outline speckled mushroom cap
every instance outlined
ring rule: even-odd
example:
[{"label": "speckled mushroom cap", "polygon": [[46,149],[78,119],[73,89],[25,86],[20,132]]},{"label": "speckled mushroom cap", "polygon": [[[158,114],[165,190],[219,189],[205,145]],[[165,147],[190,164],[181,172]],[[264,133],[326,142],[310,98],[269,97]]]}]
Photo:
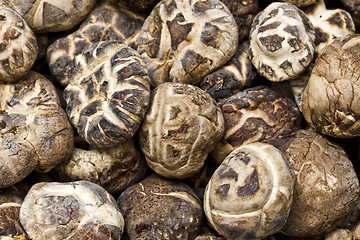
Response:
[{"label": "speckled mushroom cap", "polygon": [[199,88],[192,85],[180,83],[165,83],[158,86],[152,93],[151,104],[139,131],[139,139],[140,147],[145,155],[148,165],[157,173],[163,176],[171,178],[186,178],[194,175],[201,170],[209,153],[213,148],[215,144],[222,136],[224,128],[224,120],[220,109],[213,98],[208,94]]},{"label": "speckled mushroom cap", "polygon": [[304,117],[308,123],[318,131],[329,136],[340,137],[351,137],[360,136],[360,90],[359,86],[360,68],[358,67],[360,60],[360,35],[357,34],[340,37],[335,39],[325,47],[321,53],[317,58],[308,83],[303,94],[303,103],[302,110]]},{"label": "speckled mushroom cap", "polygon": [[141,153],[135,148],[134,142],[131,138],[129,141],[122,143],[115,147],[102,149],[91,149],[87,150],[78,148],[75,148],[72,157],[67,161],[62,162],[53,169],[52,172],[56,181],[65,181],[86,180],[97,184],[103,187],[111,194],[116,195],[120,193],[129,186],[140,181],[144,178],[147,171],[147,165]]},{"label": "speckled mushroom cap", "polygon": [[35,168],[40,171],[48,171],[57,164],[66,159],[70,158],[73,148],[73,130],[64,110],[60,106],[59,100],[55,89],[51,82],[41,75],[35,72],[30,71],[22,80],[15,83],[0,84],[0,126],[0,160],[2,168],[0,170],[0,188],[9,186],[20,181],[33,171]]},{"label": "speckled mushroom cap", "polygon": [[18,80],[26,75],[33,65],[37,57],[38,51],[38,47],[35,35],[20,15],[8,7],[0,6],[0,81],[13,82]]},{"label": "speckled mushroom cap", "polygon": [[112,147],[131,138],[134,135],[142,121],[149,104],[150,92],[149,78],[143,62],[138,53],[133,49],[124,44],[113,41],[104,41],[93,44],[86,48],[75,60],[75,68],[71,69],[70,77],[71,81],[64,91],[64,95],[67,105],[66,110],[71,122],[76,128],[80,136],[84,138],[89,144],[96,148],[108,147]]},{"label": "speckled mushroom cap", "polygon": [[284,136],[300,128],[300,125],[302,117],[300,112],[295,103],[290,99],[283,96],[278,92],[268,87],[258,86],[257,87],[249,88],[234,95],[222,100],[219,105],[223,114],[225,122],[225,129],[223,137],[216,145],[211,154],[216,163],[220,164],[227,155],[241,145],[256,142],[265,142],[277,137]]},{"label": "speckled mushroom cap", "polygon": [[357,27],[359,27],[360,25],[360,0],[341,0],[341,1],[345,7],[351,14],[354,21]]},{"label": "speckled mushroom cap", "polygon": [[281,1],[289,3],[298,7],[305,7],[318,2],[322,0],[279,0]]},{"label": "speckled mushroom cap", "polygon": [[268,80],[277,82],[296,78],[302,73],[313,59],[315,44],[315,30],[307,16],[299,9],[291,4],[287,3],[274,2],[268,6],[256,16],[252,24],[250,35],[250,46],[252,57],[252,61],[259,74],[267,78]]},{"label": "speckled mushroom cap", "polygon": [[75,240],[91,239],[94,240],[109,239],[120,240],[124,229],[124,220],[120,211],[114,198],[101,187],[93,183],[86,181],[79,181],[75,182],[64,183],[52,182],[48,183],[46,182],[34,184],[25,198],[20,210],[20,222],[31,239],[44,240],[52,239]]},{"label": "speckled mushroom cap", "polygon": [[282,153],[276,148],[269,144],[257,142],[242,146],[231,152],[213,174],[206,188],[204,198],[204,211],[209,222],[216,231],[227,239],[260,239],[279,231],[285,223],[291,207],[293,195],[293,190],[295,179],[292,171],[289,167],[287,161]]},{"label": "speckled mushroom cap", "polygon": [[153,174],[142,181],[126,189],[120,196],[117,201],[126,223],[125,227],[130,239],[194,239],[197,235],[203,222],[203,215],[201,203],[191,187],[180,181],[163,178],[155,174]]},{"label": "speckled mushroom cap", "polygon": [[67,75],[70,69],[74,67],[74,59],[76,56],[81,54],[82,50],[89,45],[101,41],[105,41],[112,40],[124,43],[136,48],[136,39],[145,19],[146,18],[129,10],[111,0],[107,0],[100,3],[89,15],[82,23],[78,30],[64,37],[57,40],[48,47],[47,52],[47,60],[51,74],[63,86],[69,85],[69,79]]},{"label": "speckled mushroom cap", "polygon": [[197,85],[203,77],[224,64],[234,55],[238,45],[238,28],[234,19],[228,8],[220,0],[164,0],[157,4],[151,13],[147,18],[139,34],[138,45],[138,50],[148,67],[153,87],[165,82],[179,82]]},{"label": "speckled mushroom cap", "polygon": [[343,217],[348,213],[359,196],[360,190],[358,178],[352,164],[344,150],[339,146],[325,138],[324,136],[312,130],[298,130],[289,137],[275,144],[284,154],[295,173],[296,179],[294,190],[293,203],[287,222],[281,231],[287,235],[299,237],[303,237],[321,234],[330,230],[338,224]]},{"label": "speckled mushroom cap", "polygon": [[328,10],[325,5],[324,0],[320,0],[319,3],[308,7],[304,9],[304,12],[309,19],[312,23],[315,29],[316,34],[315,45],[316,43],[315,52],[317,54],[332,40],[337,37],[349,34],[355,34],[355,26],[351,16],[348,12],[342,9],[336,9]]},{"label": "speckled mushroom cap", "polygon": [[96,2],[96,0],[23,0],[0,0],[0,5],[2,5],[10,7],[20,14],[25,20],[31,29],[35,32],[56,32],[68,30],[74,27],[82,21],[94,6]]}]

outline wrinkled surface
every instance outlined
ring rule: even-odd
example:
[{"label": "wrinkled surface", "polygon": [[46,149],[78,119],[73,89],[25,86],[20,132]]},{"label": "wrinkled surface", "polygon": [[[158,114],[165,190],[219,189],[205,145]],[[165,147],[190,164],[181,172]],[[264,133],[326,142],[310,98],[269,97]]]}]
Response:
[{"label": "wrinkled surface", "polygon": [[187,185],[179,181],[166,179],[154,174],[148,177],[142,181],[126,189],[117,200],[120,208],[124,216],[126,224],[126,230],[130,240],[141,239],[193,239],[198,233],[203,222],[203,215],[201,203],[192,189]]},{"label": "wrinkled surface", "polygon": [[22,225],[31,239],[44,240],[52,239],[55,240],[81,240],[85,239],[100,240],[120,240],[123,232],[124,224],[124,220],[114,198],[101,187],[93,183],[85,181],[76,181],[78,182],[62,183],[55,182],[47,183],[38,183],[32,186],[25,198],[20,210],[20,220]]},{"label": "wrinkled surface", "polygon": [[199,88],[192,85],[180,83],[165,83],[158,86],[152,93],[151,104],[139,131],[139,139],[140,147],[144,154],[148,164],[154,171],[163,176],[171,178],[184,178],[192,176],[201,170],[208,155],[222,135],[224,130],[224,123],[223,116],[220,109],[213,98],[208,94]]}]

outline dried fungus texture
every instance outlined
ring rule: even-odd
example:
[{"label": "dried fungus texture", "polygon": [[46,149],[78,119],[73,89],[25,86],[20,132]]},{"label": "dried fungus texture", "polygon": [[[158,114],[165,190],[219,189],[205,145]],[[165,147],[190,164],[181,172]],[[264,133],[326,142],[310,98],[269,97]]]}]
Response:
[{"label": "dried fungus texture", "polygon": [[268,87],[258,86],[257,87],[249,88],[223,100],[219,104],[225,120],[225,130],[222,138],[211,153],[216,163],[220,164],[227,155],[238,147],[242,145],[254,142],[265,142],[278,137],[284,136],[300,128],[300,125],[302,117],[300,112],[296,105],[291,99],[284,97],[276,91]]},{"label": "dried fungus texture", "polygon": [[203,234],[196,237],[194,240],[226,240],[222,237],[213,235],[214,234],[208,233],[207,234]]},{"label": "dried fungus texture", "polygon": [[359,27],[360,25],[360,0],[341,0],[341,1],[345,7],[350,13],[351,14],[354,21],[357,27]]},{"label": "dried fungus texture", "polygon": [[292,207],[286,223],[281,231],[287,235],[299,237],[304,237],[322,234],[336,226],[339,222],[350,210],[359,196],[360,190],[358,178],[352,164],[344,150],[339,146],[331,142],[322,135],[312,130],[298,130],[280,144],[276,144],[288,160],[291,168],[295,171],[296,180]]},{"label": "dried fungus texture", "polygon": [[234,94],[238,93],[240,91],[245,87],[247,87],[251,85],[257,76],[256,71],[251,62],[250,55],[249,45],[249,41],[246,41],[240,44],[235,54],[228,63],[219,69],[209,74],[202,79],[200,83],[200,87],[218,101],[223,98],[229,97]]},{"label": "dried fungus texture", "polygon": [[38,47],[35,35],[20,15],[8,7],[0,6],[0,81],[7,82],[14,82],[25,76],[32,67],[33,66],[38,54]]},{"label": "dried fungus texture", "polygon": [[217,68],[229,61],[236,51],[238,44],[238,29],[235,20],[228,8],[220,0],[164,0],[157,4],[145,21],[138,38],[138,50],[146,63],[153,86],[157,86],[162,83],[167,82],[178,82],[196,85],[200,82],[202,78]]},{"label": "dried fungus texture", "polygon": [[223,116],[219,107],[211,96],[199,88],[192,85],[180,83],[165,83],[158,86],[152,93],[151,104],[139,131],[139,139],[140,147],[144,154],[148,165],[157,173],[165,177],[182,179],[194,175],[200,171],[203,166],[208,154],[223,134],[224,126]]},{"label": "dried fungus texture", "polygon": [[66,110],[71,122],[76,128],[80,136],[84,138],[89,144],[96,148],[111,147],[128,140],[134,135],[142,121],[149,104],[150,92],[149,78],[144,64],[138,53],[133,49],[124,44],[113,41],[103,41],[91,45],[85,49],[75,60],[75,66],[70,75],[71,83],[65,88],[64,95],[67,105]]},{"label": "dried fungus texture", "polygon": [[312,23],[315,29],[316,34],[315,45],[315,53],[319,54],[324,47],[331,41],[335,38],[349,34],[355,34],[355,25],[350,14],[346,11],[342,9],[336,9],[328,10],[325,5],[324,0],[320,0],[319,3],[308,7],[303,11]]},{"label": "dried fungus texture", "polygon": [[0,165],[2,166],[0,170],[0,188],[9,186],[22,180],[35,169],[41,171],[48,171],[57,164],[66,159],[70,158],[73,148],[73,130],[64,110],[60,106],[58,97],[55,89],[51,82],[41,75],[31,71],[22,80],[15,83],[0,84],[0,126]]},{"label": "dried fungus texture", "polygon": [[316,60],[308,83],[303,94],[303,103],[302,110],[304,117],[308,123],[318,131],[324,134],[335,137],[351,137],[360,136],[360,90],[359,86],[360,72],[359,64],[360,60],[360,35],[355,34],[341,37],[334,40],[326,46]]},{"label": "dried fungus texture", "polygon": [[152,10],[153,8],[160,0],[115,0],[127,6],[131,9],[138,12],[148,12]]},{"label": "dried fungus texture", "polygon": [[316,4],[318,2],[322,0],[281,0],[281,1],[289,3],[296,6],[300,8],[300,7],[304,7],[308,6],[312,4]]},{"label": "dried fungus texture", "polygon": [[252,62],[259,74],[271,81],[278,82],[293,79],[300,75],[307,67],[313,59],[315,44],[315,31],[313,25],[304,13],[296,7],[288,3],[274,2],[268,6],[256,16],[252,24],[250,34],[250,45]]},{"label": "dried fungus texture", "polygon": [[51,74],[62,86],[68,85],[70,80],[68,74],[71,69],[75,67],[74,59],[88,46],[97,42],[111,40],[126,44],[132,47],[136,48],[136,39],[145,19],[144,17],[129,10],[117,4],[113,1],[110,0],[101,2],[89,15],[82,23],[78,30],[64,37],[57,40],[48,47],[47,54],[47,60]]},{"label": "dried fungus texture", "polygon": [[325,240],[340,240],[338,239],[345,240],[352,240],[357,238],[353,238],[353,236],[352,232],[348,229],[338,229],[326,235]]},{"label": "dried fungus texture", "polygon": [[204,211],[209,222],[216,231],[227,239],[261,239],[279,231],[285,223],[291,208],[295,178],[292,171],[289,167],[287,161],[281,151],[269,144],[257,142],[245,145],[238,148],[229,154],[219,167],[215,171],[210,180],[206,188],[204,198]]},{"label": "dried fungus texture", "polygon": [[135,148],[134,142],[132,139],[128,141],[111,148],[99,149],[92,149],[86,150],[75,147],[72,157],[67,161],[62,162],[54,168],[52,172],[55,176],[55,180],[62,181],[67,181],[86,180],[97,184],[105,188],[111,194],[116,195],[120,193],[127,188],[127,187],[144,179],[147,171],[147,165],[141,153]]},{"label": "dried fungus texture", "polygon": [[120,196],[117,201],[126,222],[126,231],[130,240],[139,239],[185,239],[194,239],[197,235],[203,222],[203,217],[202,206],[200,201],[192,189],[184,183],[179,181],[163,178],[157,175],[153,174],[142,181],[126,189]]},{"label": "dried fungus texture", "polygon": [[93,183],[85,181],[78,181],[76,182],[62,183],[54,182],[48,183],[44,182],[33,185],[25,198],[20,210],[20,220],[22,225],[31,239],[42,240],[54,239],[55,240],[81,240],[85,239],[100,240],[120,240],[124,229],[124,220],[120,211],[114,198],[101,187]]},{"label": "dried fungus texture", "polygon": [[7,6],[13,9],[21,15],[34,32],[58,32],[72,29],[74,27],[82,21],[95,5],[96,0],[22,0],[0,0],[0,5]]}]

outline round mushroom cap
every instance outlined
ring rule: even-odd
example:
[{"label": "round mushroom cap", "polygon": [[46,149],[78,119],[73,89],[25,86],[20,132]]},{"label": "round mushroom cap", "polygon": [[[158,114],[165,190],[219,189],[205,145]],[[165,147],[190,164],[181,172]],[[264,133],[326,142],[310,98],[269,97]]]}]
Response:
[{"label": "round mushroom cap", "polygon": [[93,183],[86,181],[76,181],[78,182],[62,183],[54,182],[48,183],[46,182],[33,185],[26,196],[20,210],[20,222],[31,239],[44,240],[52,239],[75,240],[80,240],[87,239],[98,240],[109,239],[120,240],[123,232],[124,224],[124,220],[120,211],[114,198],[101,187]]},{"label": "round mushroom cap", "polygon": [[129,10],[119,5],[112,1],[102,1],[88,16],[82,23],[78,30],[64,37],[57,40],[50,45],[47,50],[47,60],[51,74],[63,86],[67,86],[70,80],[67,74],[70,70],[70,69],[75,67],[74,58],[82,52],[85,48],[91,44],[102,41],[107,41],[112,40],[124,43],[136,49],[136,39],[145,19],[144,17]]},{"label": "round mushroom cap", "polygon": [[286,223],[281,231],[285,234],[290,236],[303,237],[322,234],[332,229],[350,210],[359,196],[360,190],[358,178],[351,162],[348,158],[346,152],[339,146],[330,141],[320,134],[312,130],[298,130],[289,137],[284,139],[281,144],[276,145],[284,154],[290,163],[290,167],[294,170],[296,178],[292,207]]},{"label": "round mushroom cap", "polygon": [[308,5],[314,4],[322,0],[280,0],[280,1],[289,3],[296,6],[300,8],[301,7],[310,6]]},{"label": "round mushroom cap", "polygon": [[302,108],[303,116],[310,125],[318,131],[324,134],[335,137],[351,137],[360,136],[360,88],[358,79],[360,78],[360,68],[358,67],[360,60],[360,34],[354,34],[340,37],[335,39],[325,47],[321,53],[317,58],[308,83],[303,94],[303,103]]},{"label": "round mushroom cap", "polygon": [[60,106],[59,100],[55,89],[51,82],[41,75],[31,70],[22,80],[15,83],[0,83],[0,125],[0,160],[2,168],[0,170],[0,188],[9,186],[20,181],[35,169],[41,171],[47,171],[64,160],[70,158],[73,148],[73,130],[65,112]]},{"label": "round mushroom cap", "polygon": [[82,21],[95,5],[96,0],[22,0],[0,0],[0,5],[7,6],[13,9],[23,17],[31,29],[35,32],[58,32],[68,30],[74,27]]},{"label": "round mushroom cap", "polygon": [[202,206],[200,201],[194,192],[191,187],[180,181],[167,179],[154,174],[142,181],[126,189],[120,196],[117,201],[125,219],[126,225],[125,227],[130,239],[194,239],[199,232],[203,222],[203,215]]},{"label": "round mushroom cap", "polygon": [[291,4],[287,3],[274,2],[268,6],[256,16],[252,24],[250,35],[250,45],[252,62],[259,74],[271,81],[278,82],[293,79],[297,77],[303,72],[313,59],[315,44],[315,31],[313,26],[305,14],[299,9]]},{"label": "round mushroom cap", "polygon": [[170,178],[178,178],[183,179],[194,175],[200,171],[209,153],[222,136],[224,129],[224,123],[223,116],[220,109],[214,99],[208,94],[199,88],[192,85],[180,83],[163,83],[156,88],[152,93],[150,107],[139,130],[139,139],[140,147],[144,154],[148,164],[157,174]]},{"label": "round mushroom cap", "polygon": [[128,142],[121,143],[117,146],[111,148],[97,149],[91,149],[86,150],[75,147],[72,157],[67,161],[62,162],[53,169],[52,172],[56,181],[67,181],[86,180],[97,184],[103,187],[111,194],[116,195],[126,189],[127,187],[144,179],[147,171],[147,165],[141,153],[135,147],[134,141],[131,138]]},{"label": "round mushroom cap", "polygon": [[70,77],[71,81],[64,91],[64,96],[67,105],[66,110],[71,122],[77,130],[80,136],[95,148],[112,147],[133,137],[144,117],[149,104],[150,94],[150,87],[148,74],[144,64],[138,53],[133,49],[124,44],[121,44],[115,41],[103,41],[88,46],[80,55],[75,58],[75,68],[71,69]]},{"label": "round mushroom cap", "polygon": [[228,62],[236,51],[238,44],[238,28],[233,16],[227,7],[220,0],[164,0],[155,6],[153,10],[146,20],[139,34],[138,45],[138,50],[145,62],[149,71],[152,86],[157,86],[162,83],[167,82],[179,82],[197,85],[204,76]]},{"label": "round mushroom cap", "polygon": [[276,148],[269,144],[257,142],[248,144],[240,147],[229,154],[222,163],[215,171],[210,180],[206,188],[204,198],[204,211],[209,222],[217,232],[227,239],[260,239],[279,231],[285,223],[291,207],[293,195],[293,190],[295,179],[292,171],[289,167],[287,161],[282,153]]},{"label": "round mushroom cap", "polygon": [[38,47],[35,35],[20,15],[10,8],[4,6],[0,6],[0,64],[1,62],[0,71],[0,81],[7,82],[14,82],[25,76],[32,67],[33,66],[38,54]]}]

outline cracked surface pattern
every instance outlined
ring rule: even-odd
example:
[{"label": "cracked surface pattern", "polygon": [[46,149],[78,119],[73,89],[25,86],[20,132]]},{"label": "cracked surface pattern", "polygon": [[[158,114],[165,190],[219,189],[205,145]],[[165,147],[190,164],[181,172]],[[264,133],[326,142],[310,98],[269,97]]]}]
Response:
[{"label": "cracked surface pattern", "polygon": [[215,144],[222,136],[224,129],[224,120],[220,109],[214,99],[208,94],[199,88],[189,84],[177,83],[165,83],[158,86],[152,93],[150,106],[141,127],[139,131],[139,141],[140,147],[145,155],[147,163],[154,171],[163,176],[171,178],[187,178],[199,172],[203,166],[208,154],[213,148]]},{"label": "cracked surface pattern", "polygon": [[229,154],[222,163],[215,171],[206,187],[204,197],[204,210],[207,218],[210,224],[216,231],[227,239],[260,239],[279,231],[285,223],[291,208],[295,179],[294,175],[281,151],[269,144],[257,142],[248,144],[240,147]]},{"label": "cracked surface pattern", "polygon": [[303,104],[302,109],[303,115],[307,122],[318,131],[324,134],[335,137],[351,137],[360,136],[360,76],[359,60],[360,58],[360,35],[354,34],[337,38],[324,48],[316,60],[308,83],[303,94]]},{"label": "cracked surface pattern", "polygon": [[282,230],[286,235],[304,237],[323,233],[335,226],[350,210],[357,199],[360,192],[359,182],[355,171],[352,164],[344,150],[339,146],[331,142],[320,134],[312,130],[298,130],[280,144],[275,144],[284,154],[290,163],[290,167],[294,170],[296,178],[292,208],[286,223]]},{"label": "cracked surface pattern", "polygon": [[203,217],[202,206],[200,201],[194,192],[191,187],[180,181],[167,179],[154,174],[142,181],[126,189],[120,196],[117,201],[126,223],[126,231],[130,239],[179,239],[183,240],[190,239],[194,239],[197,235],[203,222]]},{"label": "cracked surface pattern", "polygon": [[152,83],[154,87],[165,82],[179,82],[197,85],[201,79],[212,71],[229,61],[236,51],[238,44],[238,28],[234,18],[229,10],[221,1],[215,0],[162,0],[152,11],[145,21],[138,38],[138,50],[147,65]]},{"label": "cracked surface pattern", "polygon": [[268,6],[256,16],[252,24],[250,34],[250,45],[252,62],[259,74],[271,81],[278,82],[296,78],[304,71],[313,59],[315,44],[315,30],[312,24],[306,15],[298,8],[288,3],[274,2]]},{"label": "cracked surface pattern", "polygon": [[8,7],[0,6],[0,37],[1,35],[0,44],[0,81],[9,82],[14,82],[25,76],[34,64],[38,54],[38,47],[36,38],[34,34],[20,15]]},{"label": "cracked surface pattern", "polygon": [[48,171],[57,164],[70,157],[73,149],[73,130],[64,110],[60,106],[59,100],[55,89],[51,82],[41,75],[35,72],[30,71],[22,80],[12,84],[0,83],[0,117],[0,188],[8,186],[20,181],[36,168],[38,171]]},{"label": "cracked surface pattern", "polygon": [[101,187],[93,183],[86,181],[77,181],[68,183],[48,182],[38,183],[32,186],[25,198],[20,210],[20,219],[21,223],[31,239],[44,240],[52,239],[55,240],[81,240],[85,239],[100,240],[120,240],[124,229],[124,220],[120,211],[114,198]]},{"label": "cracked surface pattern", "polygon": [[96,0],[23,0],[0,0],[0,5],[7,6],[13,9],[21,15],[34,32],[56,32],[68,30],[72,28],[82,21],[85,17],[95,5]]},{"label": "cracked surface pattern", "polygon": [[126,44],[136,49],[136,39],[145,19],[144,17],[129,10],[117,4],[113,1],[102,1],[94,10],[90,12],[89,16],[83,21],[78,30],[64,37],[57,40],[48,47],[47,54],[47,60],[51,74],[63,87],[69,84],[68,74],[71,68],[75,67],[74,58],[79,55],[88,46],[97,42],[113,40]]},{"label": "cracked surface pattern", "polygon": [[80,136],[92,146],[96,148],[111,147],[128,140],[134,135],[143,119],[149,104],[150,94],[150,87],[148,73],[142,60],[137,52],[133,49],[124,44],[121,44],[115,41],[103,41],[88,46],[75,60],[75,68],[72,68],[70,75],[71,83],[64,89],[64,97],[67,105],[66,110],[70,120],[77,130]]}]

